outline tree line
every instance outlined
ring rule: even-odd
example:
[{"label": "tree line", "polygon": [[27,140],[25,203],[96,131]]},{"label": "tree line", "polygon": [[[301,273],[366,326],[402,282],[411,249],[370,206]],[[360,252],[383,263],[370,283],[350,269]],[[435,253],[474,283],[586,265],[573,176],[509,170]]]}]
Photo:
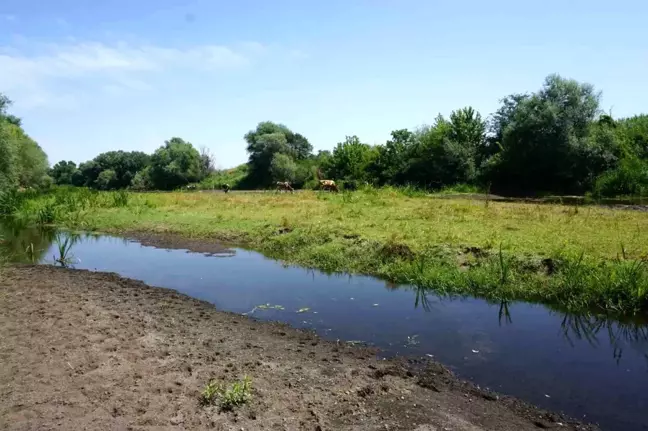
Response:
[{"label": "tree line", "polygon": [[[277,181],[289,181],[297,188],[315,188],[319,179],[332,179],[351,189],[362,183],[435,189],[462,184],[506,195],[570,194],[592,193],[599,196],[648,195],[648,114],[616,119],[600,109],[600,94],[592,85],[550,74],[537,92],[510,95],[503,98],[497,111],[485,118],[472,107],[457,109],[447,117],[440,115],[429,125],[413,130],[402,129],[393,131],[389,140],[380,145],[369,145],[356,136],[348,136],[330,151],[314,152],[307,138],[281,124],[262,122],[244,136],[249,157],[247,164],[228,171],[215,171],[212,155],[206,149],[200,152],[190,143],[176,137],[169,140],[151,155],[140,152],[109,151],[79,165],[69,161],[60,161],[47,172],[47,158],[40,148],[20,129],[20,120],[6,113],[8,101],[4,98],[0,123],[0,155],[9,150],[12,157],[0,159],[0,185],[27,185],[52,182],[107,190],[123,188],[171,190],[192,183],[211,188],[228,181],[233,188],[254,189],[271,187]],[[30,163],[35,156],[40,163]]]},{"label": "tree line", "polygon": [[56,184],[95,188],[101,190],[110,190],[126,188],[131,188],[137,190],[170,190],[202,180],[214,171],[213,158],[205,148],[200,152],[189,142],[175,136],[167,141],[151,155],[138,151],[111,151],[100,154],[92,160],[81,163],[77,166],[73,161],[60,161],[51,168],[50,173]]},{"label": "tree line", "polygon": [[462,184],[507,195],[572,194],[592,193],[599,196],[648,195],[648,115],[638,115],[628,118],[616,119],[600,110],[600,94],[592,85],[550,74],[537,92],[525,94],[512,94],[502,99],[499,109],[486,119],[471,107],[460,108],[446,117],[439,115],[432,124],[412,131],[405,129],[395,130],[385,144],[372,146],[362,142],[357,136],[349,136],[332,150],[312,154],[312,148],[305,138],[284,126],[266,122],[245,135],[249,156],[248,175],[240,181],[245,187],[266,186],[275,181],[290,181],[299,187],[310,187],[321,175],[355,187],[359,183],[400,186],[409,185],[429,189],[435,189]]}]

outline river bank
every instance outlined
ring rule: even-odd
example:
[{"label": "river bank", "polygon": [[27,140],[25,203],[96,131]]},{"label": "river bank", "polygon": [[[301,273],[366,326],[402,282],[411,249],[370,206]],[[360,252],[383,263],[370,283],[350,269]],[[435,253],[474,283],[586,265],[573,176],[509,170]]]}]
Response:
[{"label": "river bank", "polygon": [[[153,287],[112,274],[67,270],[44,266],[19,266],[6,269],[0,280],[3,313],[0,322],[2,360],[0,422],[4,429],[141,429],[153,426],[167,429],[399,429],[517,430],[545,428],[590,429],[508,397],[499,397],[461,381],[435,362],[425,367],[397,360],[378,361],[372,349],[325,341],[308,332],[296,330],[280,324],[259,322],[239,315],[217,311],[211,304],[190,298],[175,291]],[[253,383],[252,403],[228,414],[199,404],[199,393],[211,378],[229,382],[239,379],[248,374]]]},{"label": "river bank", "polygon": [[371,189],[350,193],[333,194],[306,192],[296,194],[258,193],[228,194],[206,193],[162,193],[94,192],[84,189],[57,189],[52,193],[24,202],[14,216],[18,220],[121,235],[134,233],[173,234],[187,238],[238,244],[284,261],[329,272],[373,275],[393,283],[414,285],[443,294],[471,295],[497,301],[527,301],[560,306],[571,311],[584,312],[594,310],[626,315],[645,315],[648,309],[648,273],[644,245],[648,239],[648,216],[645,212],[615,210],[606,208],[461,199],[432,199],[392,189]]}]

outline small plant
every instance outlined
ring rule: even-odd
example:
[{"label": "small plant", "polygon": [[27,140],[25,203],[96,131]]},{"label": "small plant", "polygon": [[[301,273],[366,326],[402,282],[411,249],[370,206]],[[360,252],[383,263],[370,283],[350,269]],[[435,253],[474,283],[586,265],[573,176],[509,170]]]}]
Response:
[{"label": "small plant", "polygon": [[28,258],[32,264],[35,263],[35,257],[36,255],[33,242],[32,244],[31,242],[26,248],[26,253]]},{"label": "small plant", "polygon": [[54,256],[54,260],[59,263],[64,267],[67,267],[73,263],[74,263],[74,257],[69,253],[72,247],[76,241],[73,237],[68,235],[63,238],[57,234],[54,241],[57,247],[59,253],[58,257]]},{"label": "small plant", "polygon": [[235,407],[243,405],[251,400],[251,391],[252,389],[251,380],[247,375],[241,381],[235,382],[226,387],[226,386],[213,380],[208,383],[201,393],[201,401],[203,405],[213,405],[218,404],[222,410],[231,410]]},{"label": "small plant", "polygon": [[507,283],[509,279],[510,271],[510,260],[505,259],[502,249],[502,244],[500,243],[499,253],[498,260],[500,269],[499,274],[500,272],[500,278],[499,282],[500,286],[504,287]]}]

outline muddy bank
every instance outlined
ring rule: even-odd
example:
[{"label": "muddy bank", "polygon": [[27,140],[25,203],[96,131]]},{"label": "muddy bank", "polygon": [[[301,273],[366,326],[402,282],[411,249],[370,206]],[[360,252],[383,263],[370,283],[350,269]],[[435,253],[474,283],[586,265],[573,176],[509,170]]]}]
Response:
[{"label": "muddy bank", "polygon": [[125,238],[136,241],[145,246],[150,246],[160,248],[185,250],[193,252],[216,256],[221,255],[230,255],[235,253],[231,246],[225,244],[239,244],[243,243],[243,238],[236,236],[225,236],[218,238],[191,238],[171,233],[157,232],[125,231],[118,234]]},{"label": "muddy bank", "polygon": [[[256,429],[291,430],[385,429],[396,430],[480,430],[597,429],[578,424],[513,399],[482,391],[456,378],[440,364],[377,360],[374,350],[321,340],[315,335],[279,324],[259,322],[239,315],[217,311],[212,305],[166,289],[156,288],[112,274],[78,271],[42,266],[21,266],[10,268],[0,275],[0,359],[0,428],[17,430],[38,429],[191,429],[252,430]],[[249,405],[228,413],[199,405],[199,392],[210,378],[230,382],[247,375],[252,379],[253,399]]]}]

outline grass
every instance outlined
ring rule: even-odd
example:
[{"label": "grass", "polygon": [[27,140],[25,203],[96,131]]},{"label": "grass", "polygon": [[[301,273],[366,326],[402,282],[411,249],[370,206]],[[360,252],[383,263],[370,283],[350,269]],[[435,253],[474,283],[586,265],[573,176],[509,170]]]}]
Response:
[{"label": "grass", "polygon": [[646,313],[648,309],[648,213],[583,205],[576,208],[562,205],[437,198],[412,190],[364,188],[358,192],[331,193],[306,191],[293,194],[259,193],[157,193],[93,192],[83,189],[64,189],[26,201],[17,212],[17,217],[28,217],[51,205],[57,223],[72,228],[117,233],[131,231],[174,233],[188,237],[216,239],[244,245],[285,261],[332,272],[348,272],[375,275],[396,283],[412,285],[419,289],[453,295],[476,295],[496,302],[520,300],[560,304],[571,310],[598,308],[631,314]]},{"label": "grass", "polygon": [[210,381],[203,390],[201,394],[201,403],[204,405],[213,405],[218,404],[221,409],[227,411],[247,403],[251,400],[252,383],[250,377],[246,376],[241,380],[233,383],[227,386],[214,380]]}]

